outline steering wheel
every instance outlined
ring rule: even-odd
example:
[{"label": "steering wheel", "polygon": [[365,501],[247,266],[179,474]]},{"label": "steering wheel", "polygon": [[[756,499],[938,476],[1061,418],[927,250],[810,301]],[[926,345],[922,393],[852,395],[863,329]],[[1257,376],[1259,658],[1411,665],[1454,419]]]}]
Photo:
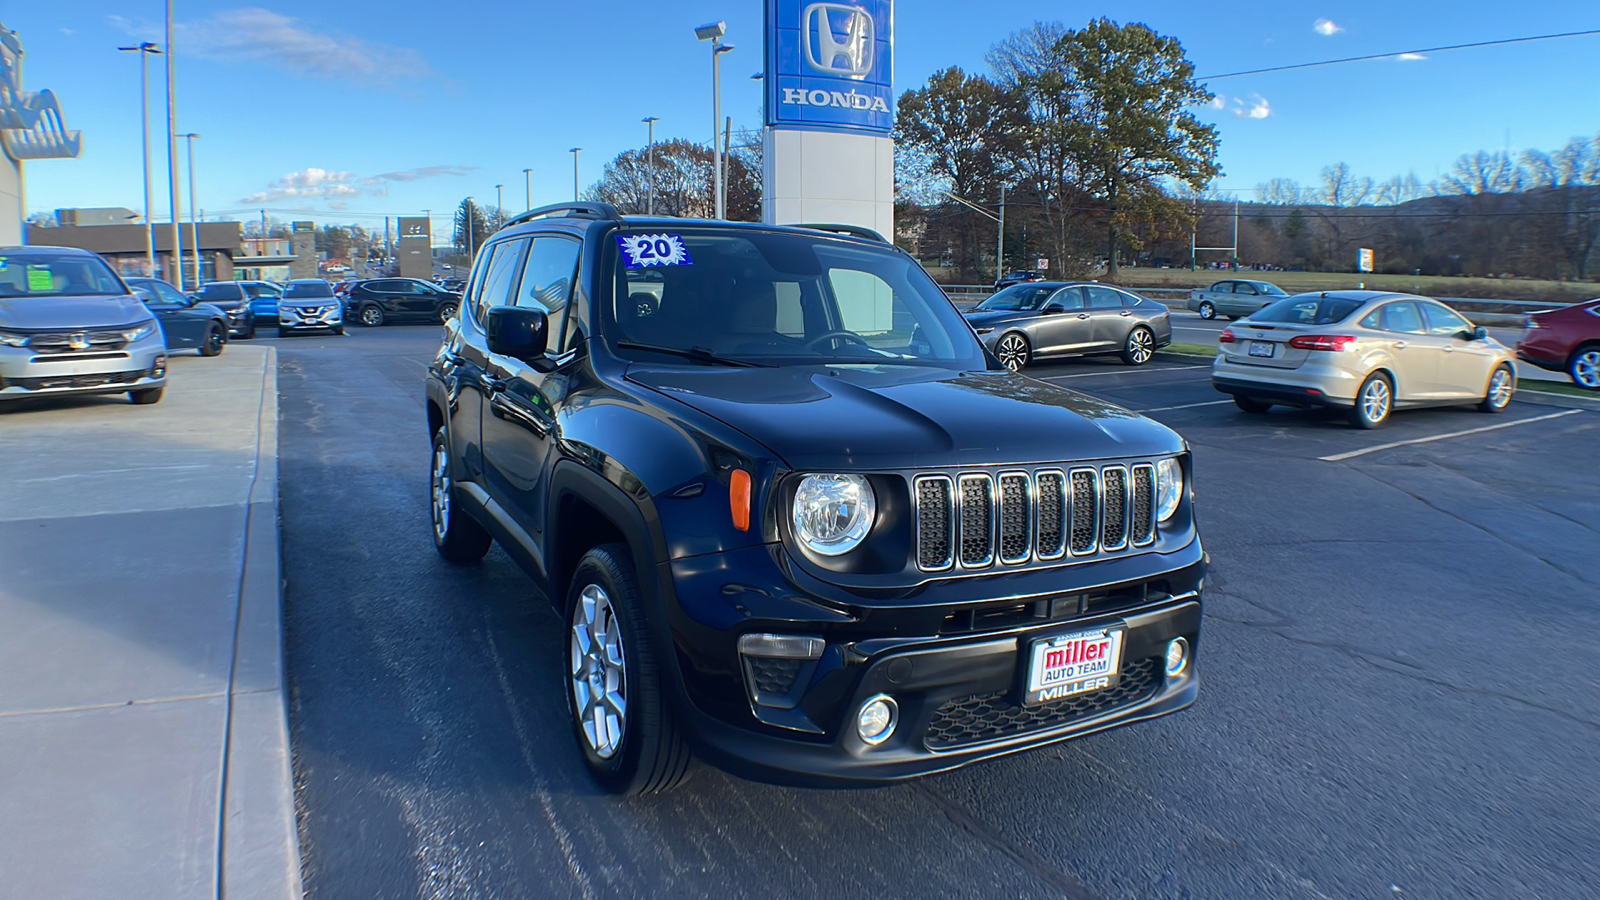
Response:
[{"label": "steering wheel", "polygon": [[870,344],[858,334],[845,330],[837,330],[828,332],[808,341],[805,345],[806,349],[816,349],[818,345],[826,341],[841,339],[870,348]]}]

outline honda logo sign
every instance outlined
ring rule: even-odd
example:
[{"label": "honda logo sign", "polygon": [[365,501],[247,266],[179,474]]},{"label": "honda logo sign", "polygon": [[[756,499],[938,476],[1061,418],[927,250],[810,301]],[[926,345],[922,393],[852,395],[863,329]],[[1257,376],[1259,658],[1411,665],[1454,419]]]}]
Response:
[{"label": "honda logo sign", "polygon": [[805,61],[811,69],[829,75],[862,78],[871,72],[874,59],[874,27],[872,17],[865,11],[856,7],[837,3],[814,3],[805,7],[802,16]]}]

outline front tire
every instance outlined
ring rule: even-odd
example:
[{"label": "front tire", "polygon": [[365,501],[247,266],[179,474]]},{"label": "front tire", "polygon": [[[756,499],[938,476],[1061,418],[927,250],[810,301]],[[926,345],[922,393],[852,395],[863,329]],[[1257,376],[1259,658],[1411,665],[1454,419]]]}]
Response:
[{"label": "front tire", "polygon": [[199,350],[201,357],[215,357],[222,353],[225,343],[225,327],[214,322],[208,326]]},{"label": "front tire", "polygon": [[1600,390],[1600,344],[1589,344],[1579,348],[1569,360],[1567,371],[1576,386],[1590,390]]},{"label": "front tire", "polygon": [[1514,395],[1516,380],[1513,370],[1507,365],[1501,365],[1492,373],[1484,398],[1479,404],[1479,409],[1488,413],[1501,413],[1507,409]]},{"label": "front tire", "polygon": [[446,302],[439,307],[438,313],[441,324],[447,323],[451,318],[455,316],[458,308],[454,302]]},{"label": "front tire", "polygon": [[370,327],[378,327],[383,325],[385,320],[385,316],[382,309],[374,305],[369,305],[361,308],[359,315],[359,320],[363,326]]},{"label": "front tire", "polygon": [[277,335],[280,339],[288,337],[293,333],[291,329],[287,329],[280,325],[277,330]]},{"label": "front tire", "polygon": [[1134,328],[1130,331],[1121,354],[1122,361],[1127,365],[1138,366],[1147,363],[1153,356],[1155,345],[1155,340],[1152,330],[1142,325]]},{"label": "front tire", "polygon": [[1006,368],[1013,372],[1020,372],[1027,367],[1031,360],[1031,347],[1026,337],[1019,333],[1013,332],[1005,335],[996,343],[995,355]]},{"label": "front tire", "polygon": [[343,324],[332,328],[332,333],[336,336],[340,336],[344,335],[345,331]]},{"label": "front tire", "polygon": [[579,560],[568,592],[566,621],[568,625],[566,695],[577,744],[593,779],[608,792],[619,794],[661,793],[679,785],[689,770],[690,754],[663,689],[660,668],[642,608],[640,591],[627,544],[608,544],[591,549]]},{"label": "front tire", "polygon": [[1198,311],[1202,319],[1210,320],[1216,318],[1217,312],[1215,306],[1209,301],[1204,301],[1199,304]]},{"label": "front tire", "polygon": [[129,392],[129,396],[132,403],[136,405],[151,405],[157,403],[162,399],[164,392],[164,386],[162,387]]},{"label": "front tire", "polygon": [[1394,400],[1394,392],[1392,380],[1382,372],[1376,372],[1367,377],[1356,394],[1355,405],[1349,414],[1351,423],[1359,428],[1374,429],[1384,425],[1392,411]]},{"label": "front tire", "polygon": [[483,526],[460,509],[455,501],[451,462],[445,432],[442,428],[434,435],[430,484],[430,493],[434,542],[439,555],[451,563],[468,564],[480,561],[490,548],[492,538]]},{"label": "front tire", "polygon": [[1256,415],[1263,414],[1269,411],[1272,404],[1258,399],[1241,395],[1233,395],[1233,400],[1236,406],[1244,412]]}]

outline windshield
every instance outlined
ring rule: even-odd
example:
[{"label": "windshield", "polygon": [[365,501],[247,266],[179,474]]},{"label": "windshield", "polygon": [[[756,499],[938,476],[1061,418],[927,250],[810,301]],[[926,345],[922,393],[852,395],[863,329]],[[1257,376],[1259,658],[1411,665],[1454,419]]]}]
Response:
[{"label": "windshield", "polygon": [[97,256],[75,253],[65,253],[31,249],[0,254],[0,297],[103,296],[121,296],[129,293],[111,267]]},{"label": "windshield", "polygon": [[1334,324],[1343,321],[1367,301],[1332,297],[1315,294],[1302,294],[1280,300],[1249,316],[1249,321],[1259,322],[1316,325]]},{"label": "windshield", "polygon": [[1006,288],[989,297],[975,307],[973,311],[1029,311],[1039,309],[1051,294],[1058,290],[1058,286],[1041,286],[1037,284],[1021,284]]},{"label": "windshield", "polygon": [[891,249],[828,236],[697,227],[616,232],[607,251],[614,293],[603,324],[613,347],[629,358],[654,352],[638,344],[661,348],[661,354],[702,363],[728,361],[765,365],[864,364],[929,364],[958,369],[986,368],[981,346],[937,285],[914,260]]},{"label": "windshield", "polygon": [[332,288],[326,282],[314,282],[304,283],[296,282],[288,285],[287,289],[284,295],[287,298],[310,298],[314,297],[323,298],[334,296]]}]

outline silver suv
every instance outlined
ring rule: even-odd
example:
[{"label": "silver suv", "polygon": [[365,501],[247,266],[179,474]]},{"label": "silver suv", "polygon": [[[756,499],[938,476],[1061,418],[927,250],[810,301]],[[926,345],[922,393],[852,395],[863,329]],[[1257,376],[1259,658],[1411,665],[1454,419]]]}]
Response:
[{"label": "silver suv", "polygon": [[31,247],[0,247],[0,402],[44,395],[128,393],[135,404],[151,404],[160,401],[166,381],[167,350],[163,333],[156,319],[101,257],[77,248]]}]

